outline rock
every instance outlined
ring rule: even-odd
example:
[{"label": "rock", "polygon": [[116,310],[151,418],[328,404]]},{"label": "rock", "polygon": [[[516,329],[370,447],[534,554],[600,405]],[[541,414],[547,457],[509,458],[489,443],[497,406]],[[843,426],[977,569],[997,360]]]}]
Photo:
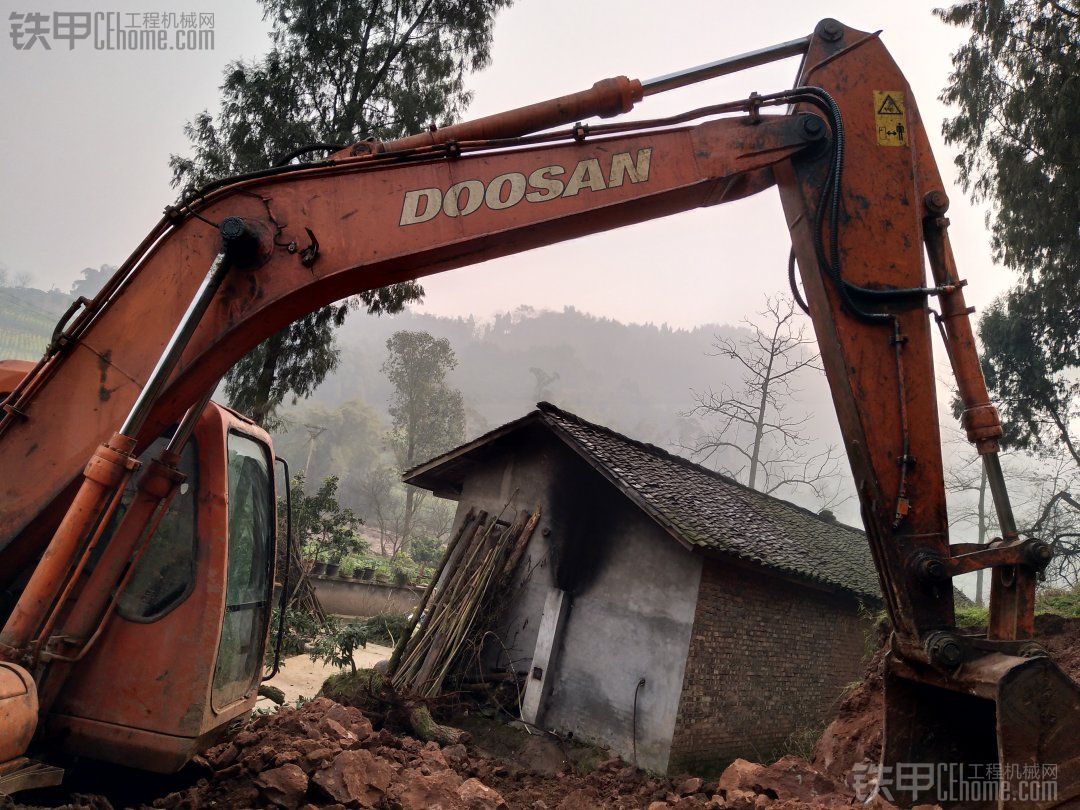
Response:
[{"label": "rock", "polygon": [[696,777],[690,777],[681,782],[677,790],[680,796],[686,796],[700,792],[703,786],[703,780]]},{"label": "rock", "polygon": [[461,779],[453,770],[444,770],[428,775],[412,769],[406,769],[400,776],[400,781],[395,781],[388,794],[393,806],[402,810],[464,810],[465,806],[458,794],[458,790],[463,784]]},{"label": "rock", "polygon": [[308,776],[297,766],[291,762],[282,766],[265,771],[255,778],[255,783],[265,798],[276,806],[293,810],[298,807],[306,794],[308,786]]},{"label": "rock", "polygon": [[355,749],[342,752],[335,757],[329,767],[316,773],[313,780],[329,797],[344,804],[351,804],[364,808],[377,807],[391,782],[393,770],[386,761],[376,757],[364,749]]},{"label": "rock", "polygon": [[468,759],[467,750],[463,744],[456,744],[442,748],[442,755],[446,762],[452,767],[457,767],[465,764]]},{"label": "rock", "polygon": [[223,748],[217,751],[209,757],[209,761],[215,770],[219,770],[229,766],[236,760],[241,750],[234,743],[230,743]]},{"label": "rock", "polygon": [[601,801],[597,791],[593,788],[585,788],[576,790],[566,795],[558,805],[556,810],[605,810],[605,803]]},{"label": "rock", "polygon": [[275,755],[274,762],[275,767],[279,767],[289,763],[297,763],[301,759],[301,755],[298,751],[292,750],[287,750]]},{"label": "rock", "polygon": [[420,752],[420,757],[421,761],[430,767],[432,771],[444,770],[450,767],[442,751],[437,743],[429,742],[423,748]]},{"label": "rock", "polygon": [[308,763],[314,767],[319,767],[330,760],[336,753],[334,749],[327,747],[321,747],[313,750],[307,753],[305,759]]},{"label": "rock", "polygon": [[797,800],[807,802],[820,797],[844,793],[841,785],[813,768],[809,763],[792,756],[787,756],[768,766],[737,759],[724,771],[718,782],[718,789],[726,791],[729,802],[732,798],[732,790],[739,790],[754,794],[764,794],[771,800]]},{"label": "rock", "polygon": [[497,791],[474,778],[465,781],[458,789],[457,794],[467,810],[505,810],[508,806],[505,800]]},{"label": "rock", "polygon": [[238,733],[233,739],[233,743],[241,748],[249,746],[258,741],[258,735],[253,732],[248,730],[245,730]]},{"label": "rock", "polygon": [[624,765],[620,757],[616,756],[603,761],[597,766],[596,770],[600,772],[616,771]]},{"label": "rock", "polygon": [[357,736],[350,731],[343,725],[332,717],[326,716],[319,721],[319,730],[329,738],[341,744],[343,747],[357,740]]},{"label": "rock", "polygon": [[672,806],[668,802],[664,801],[654,801],[649,804],[647,810],[666,810]]}]

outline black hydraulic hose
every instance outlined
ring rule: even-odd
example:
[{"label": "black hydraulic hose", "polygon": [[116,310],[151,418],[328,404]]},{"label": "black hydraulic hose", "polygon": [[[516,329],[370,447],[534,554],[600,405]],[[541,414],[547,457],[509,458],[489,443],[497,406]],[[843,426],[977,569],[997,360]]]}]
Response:
[{"label": "black hydraulic hose", "polygon": [[800,308],[805,314],[810,315],[810,311],[808,306],[797,286],[796,271],[796,257],[793,245],[789,250],[788,269],[788,276],[790,288],[795,301]]},{"label": "black hydraulic hose", "polygon": [[278,157],[272,164],[273,168],[287,165],[296,158],[315,151],[323,151],[336,152],[346,148],[347,145],[343,144],[320,142],[303,145],[296,148]]},{"label": "black hydraulic hose", "polygon": [[639,680],[635,688],[633,703],[632,722],[632,740],[633,762],[634,766],[638,767],[637,752],[637,729],[638,697],[641,689],[646,683],[646,679],[642,676]]},{"label": "black hydraulic hose", "polygon": [[280,462],[284,470],[285,478],[286,524],[286,550],[281,593],[279,603],[279,612],[277,634],[275,642],[273,665],[270,673],[262,678],[263,682],[269,680],[276,676],[280,669],[281,653],[283,644],[289,588],[289,577],[291,572],[292,548],[292,520],[291,479],[289,467],[287,460],[279,456],[275,456],[276,461]]}]

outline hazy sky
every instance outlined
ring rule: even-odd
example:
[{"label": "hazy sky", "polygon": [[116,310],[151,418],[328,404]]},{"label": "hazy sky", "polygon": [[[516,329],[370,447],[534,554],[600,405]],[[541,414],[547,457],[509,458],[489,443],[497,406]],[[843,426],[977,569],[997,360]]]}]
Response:
[{"label": "hazy sky", "polygon": [[[81,44],[18,52],[9,37],[9,11],[53,11],[51,5],[0,2],[5,37],[0,44],[0,69],[5,91],[5,114],[0,121],[4,154],[0,170],[0,263],[13,272],[29,272],[38,286],[67,288],[83,266],[122,262],[173,198],[167,163],[169,153],[187,150],[182,125],[203,109],[216,110],[222,71],[228,60],[258,56],[266,49],[268,28],[256,3],[204,1],[174,7],[215,13],[215,50],[200,52],[100,52]],[[476,97],[469,115],[486,114],[587,87],[600,78],[622,74],[642,79],[810,33],[819,18],[830,15],[863,30],[884,29],[883,38],[913,85],[945,177],[952,182],[952,155],[937,134],[946,109],[935,99],[947,80],[950,56],[963,36],[932,16],[933,3],[838,0],[820,4],[782,0],[645,3],[638,0],[521,0],[497,19],[491,67],[469,80]],[[625,320],[688,326],[708,322],[735,322],[759,306],[764,295],[786,287],[785,264],[789,244],[777,195],[772,190],[754,198],[599,235],[427,279],[426,310],[441,314],[490,314],[522,304],[556,308],[571,304],[586,311]],[[707,103],[791,87],[798,60],[794,59],[646,100],[633,113],[641,118],[671,113]],[[991,264],[982,211],[969,205],[958,187],[950,186],[954,240],[962,272],[972,281],[968,300],[980,306],[1009,284],[1009,273]],[[114,1],[97,7],[117,11],[171,10],[170,4]],[[80,5],[71,1],[56,7],[63,11]]]}]

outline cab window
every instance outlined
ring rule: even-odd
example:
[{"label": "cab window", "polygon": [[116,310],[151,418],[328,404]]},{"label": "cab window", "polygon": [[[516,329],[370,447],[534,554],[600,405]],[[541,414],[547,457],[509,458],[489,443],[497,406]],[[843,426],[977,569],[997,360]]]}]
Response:
[{"label": "cab window", "polygon": [[[161,618],[185,600],[192,590],[195,579],[197,533],[196,521],[197,465],[197,448],[194,441],[189,440],[182,451],[179,469],[186,477],[173,494],[166,512],[137,562],[131,577],[117,601],[117,614],[130,621],[151,622]],[[134,495],[136,477],[133,477],[107,531],[105,542],[111,536]],[[145,464],[160,454],[167,444],[167,438],[158,438],[139,458]]]},{"label": "cab window", "polygon": [[213,705],[220,708],[245,696],[260,672],[269,611],[272,557],[274,540],[274,511],[271,461],[266,446],[242,434],[230,433],[228,439],[228,565],[225,612],[214,677]]}]

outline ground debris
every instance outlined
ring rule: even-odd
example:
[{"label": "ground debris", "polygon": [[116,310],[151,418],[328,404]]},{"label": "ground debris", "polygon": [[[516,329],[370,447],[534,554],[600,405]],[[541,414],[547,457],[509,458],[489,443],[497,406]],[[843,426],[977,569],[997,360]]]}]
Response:
[{"label": "ground debris", "polygon": [[[715,782],[684,774],[666,778],[649,775],[615,757],[586,768],[559,749],[562,744],[550,735],[531,734],[512,751],[487,748],[465,733],[455,745],[426,742],[392,731],[388,724],[375,731],[366,710],[321,697],[295,708],[284,706],[275,713],[252,718],[232,738],[207,751],[200,759],[206,777],[184,790],[156,799],[152,806],[163,810],[236,807],[312,810],[322,808],[378,808],[382,810],[508,810],[515,807],[530,810],[666,810],[832,810],[857,807],[892,808],[880,796],[861,804],[846,781],[854,764],[878,759],[881,741],[883,651],[870,662],[865,679],[847,695],[836,718],[816,746],[813,763],[787,756],[768,766],[737,759]],[[1080,621],[1041,617],[1040,638],[1075,679],[1080,673]]]}]

